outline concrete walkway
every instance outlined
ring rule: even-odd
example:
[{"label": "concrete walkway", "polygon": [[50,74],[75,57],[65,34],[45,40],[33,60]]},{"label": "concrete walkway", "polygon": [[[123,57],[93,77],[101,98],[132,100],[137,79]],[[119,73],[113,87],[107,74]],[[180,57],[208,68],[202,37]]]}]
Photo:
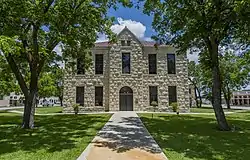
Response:
[{"label": "concrete walkway", "polygon": [[77,160],[167,160],[167,158],[147,130],[136,113],[134,112],[116,112],[105,125],[80,156]]},{"label": "concrete walkway", "polygon": [[0,107],[0,111],[8,110],[12,110],[17,109],[24,108],[24,106],[17,106],[13,107]]}]

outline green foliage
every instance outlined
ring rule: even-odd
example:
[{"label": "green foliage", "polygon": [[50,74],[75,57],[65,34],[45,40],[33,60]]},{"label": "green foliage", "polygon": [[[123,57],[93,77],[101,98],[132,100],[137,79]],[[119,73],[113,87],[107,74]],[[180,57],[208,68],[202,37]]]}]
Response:
[{"label": "green foliage", "polygon": [[179,106],[177,102],[174,102],[169,105],[172,106],[173,113],[174,112],[178,112],[179,110]]},{"label": "green foliage", "polygon": [[43,73],[42,72],[41,77],[38,84],[39,89],[38,92],[39,97],[50,97],[55,95],[56,93],[56,89],[57,89],[53,78],[53,74],[51,73]]},{"label": "green foliage", "polygon": [[[249,58],[250,52],[246,52],[238,55],[235,52],[231,51],[226,51],[220,55],[219,60],[220,66],[219,64],[220,74],[221,72],[222,91],[224,94],[225,99],[230,99],[233,91],[238,90],[245,87],[249,85],[250,77],[249,72],[250,74],[250,65],[249,67],[250,60]],[[212,101],[212,78],[211,67],[208,65],[211,65],[211,62],[208,57],[208,54],[203,54],[200,58],[200,67],[202,71],[201,71],[203,74],[201,80],[202,86],[202,90],[204,94],[206,99]]]},{"label": "green foliage", "polygon": [[0,95],[3,96],[8,95],[12,92],[19,93],[21,92],[16,80],[11,70],[6,61],[4,56],[0,54]]},{"label": "green foliage", "polygon": [[78,115],[80,105],[78,104],[73,104],[72,107],[76,115],[77,113]]}]

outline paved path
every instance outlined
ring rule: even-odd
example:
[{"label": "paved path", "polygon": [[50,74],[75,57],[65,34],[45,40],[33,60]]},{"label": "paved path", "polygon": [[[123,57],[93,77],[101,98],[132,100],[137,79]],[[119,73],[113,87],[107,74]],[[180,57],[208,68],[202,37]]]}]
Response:
[{"label": "paved path", "polygon": [[143,124],[138,116],[135,112],[118,112],[114,114],[101,130],[98,134],[80,156],[77,160],[168,160],[158,145],[149,133]]},{"label": "paved path", "polygon": [[12,110],[22,108],[24,108],[24,106],[17,106],[13,107],[0,107],[0,111],[3,110]]}]

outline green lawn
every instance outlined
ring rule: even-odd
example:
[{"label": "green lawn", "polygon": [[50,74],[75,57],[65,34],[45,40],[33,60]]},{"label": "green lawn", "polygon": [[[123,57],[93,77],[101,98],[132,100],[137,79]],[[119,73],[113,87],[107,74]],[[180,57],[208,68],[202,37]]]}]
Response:
[{"label": "green lawn", "polygon": [[[190,108],[190,112],[197,113],[214,113],[214,112],[213,108]],[[226,112],[233,112],[238,111],[240,110],[230,109],[222,109]]]},{"label": "green lawn", "polygon": [[151,134],[155,139],[163,150],[163,151],[170,160],[192,160],[190,159],[200,160],[248,160],[250,153],[250,112],[244,113],[236,113],[228,115],[227,118],[230,124],[238,127],[237,131],[233,132],[222,132],[216,129],[216,122],[214,116],[202,115],[179,115],[156,114],[152,120],[151,114],[140,114],[141,119]]},{"label": "green lawn", "polygon": [[[54,106],[56,107],[39,107],[35,109],[35,112],[39,114],[55,113],[62,113],[63,108],[59,106]],[[14,110],[22,111],[22,113],[24,109],[22,108],[20,109],[16,109]]]},{"label": "green lawn", "polygon": [[100,130],[106,122],[107,122],[111,115],[107,114],[99,115],[68,115],[46,116],[36,116],[35,121],[36,129],[28,131],[20,128],[21,121],[22,119],[21,115],[13,113],[8,113],[0,112],[0,159],[3,160],[75,160],[81,153],[96,134],[98,130]]}]

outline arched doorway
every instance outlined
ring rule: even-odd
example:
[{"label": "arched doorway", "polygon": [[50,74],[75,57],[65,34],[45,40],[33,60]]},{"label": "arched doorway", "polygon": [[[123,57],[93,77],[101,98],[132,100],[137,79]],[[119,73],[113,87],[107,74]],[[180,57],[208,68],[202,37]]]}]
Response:
[{"label": "arched doorway", "polygon": [[119,110],[122,111],[133,111],[133,92],[131,88],[126,86],[124,87],[123,87],[120,89],[119,96],[120,105]]}]

